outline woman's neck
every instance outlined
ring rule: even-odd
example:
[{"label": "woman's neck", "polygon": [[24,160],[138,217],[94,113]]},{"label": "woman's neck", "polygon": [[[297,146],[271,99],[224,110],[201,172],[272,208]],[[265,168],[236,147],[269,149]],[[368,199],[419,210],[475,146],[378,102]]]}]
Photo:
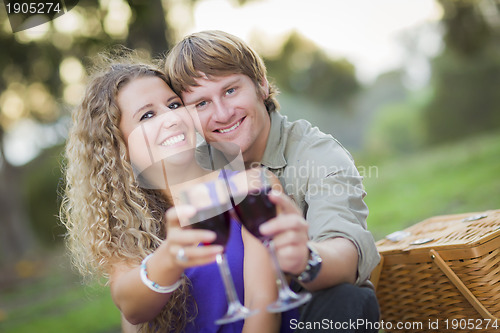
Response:
[{"label": "woman's neck", "polygon": [[213,171],[204,169],[200,167],[197,163],[193,163],[193,165],[176,168],[176,170],[169,170],[168,175],[168,187],[165,191],[169,198],[173,200],[174,205],[179,204],[179,196],[182,191],[196,184],[197,184],[218,178],[219,171]]}]

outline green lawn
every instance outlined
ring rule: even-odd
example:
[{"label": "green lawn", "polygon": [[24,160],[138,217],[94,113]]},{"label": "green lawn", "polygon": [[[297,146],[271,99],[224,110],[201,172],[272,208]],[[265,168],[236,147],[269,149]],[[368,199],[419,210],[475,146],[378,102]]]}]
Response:
[{"label": "green lawn", "polygon": [[68,257],[57,254],[52,259],[43,261],[43,265],[39,262],[34,264],[42,266],[43,271],[25,280],[20,279],[20,283],[6,290],[0,291],[0,332],[7,333],[51,333],[58,332],[87,333],[91,332],[102,333],[120,333],[120,314],[111,299],[109,289],[96,283],[90,286],[84,286],[78,276],[69,269]]},{"label": "green lawn", "polygon": [[370,209],[368,225],[377,240],[394,231],[403,229],[426,218],[438,215],[480,211],[492,209],[500,209],[500,135],[488,135],[451,145],[440,146],[424,152],[385,162],[370,168],[370,172],[365,174],[365,185],[367,193],[366,201]]}]

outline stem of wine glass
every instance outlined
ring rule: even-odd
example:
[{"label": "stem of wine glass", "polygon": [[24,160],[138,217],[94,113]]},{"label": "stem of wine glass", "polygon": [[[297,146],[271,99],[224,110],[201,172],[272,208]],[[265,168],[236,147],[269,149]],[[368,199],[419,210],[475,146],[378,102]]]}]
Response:
[{"label": "stem of wine glass", "polygon": [[227,260],[224,254],[218,254],[216,258],[217,263],[225,286],[226,294],[229,306],[231,306],[232,303],[239,302],[235,288],[234,283],[232,279]]},{"label": "stem of wine glass", "polygon": [[279,299],[286,300],[286,299],[295,298],[296,294],[291,290],[281,269],[277,258],[273,240],[266,241],[267,249],[269,249],[272,260],[278,280],[279,294]]},{"label": "stem of wine glass", "polygon": [[229,323],[241,320],[250,316],[257,313],[259,310],[254,310],[252,311],[243,306],[239,300],[235,288],[227,260],[224,254],[218,254],[216,257],[216,261],[220,271],[223,281],[225,288],[226,295],[228,304],[228,309],[226,315],[215,322],[216,324],[220,325]]}]

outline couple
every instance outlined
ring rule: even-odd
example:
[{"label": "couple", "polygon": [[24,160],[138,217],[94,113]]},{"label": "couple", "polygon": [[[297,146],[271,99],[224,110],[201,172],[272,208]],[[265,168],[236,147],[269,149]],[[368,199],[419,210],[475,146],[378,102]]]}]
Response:
[{"label": "couple", "polygon": [[[378,321],[378,306],[373,289],[369,289],[369,274],[379,261],[373,238],[366,228],[367,208],[363,201],[364,192],[360,177],[348,152],[332,137],[322,133],[305,121],[290,122],[278,112],[277,91],[268,81],[264,64],[256,52],[236,37],[220,31],[206,31],[187,36],[170,51],[165,62],[165,74],[148,65],[120,63],[94,75],[87,88],[84,99],[75,112],[67,145],[66,194],[62,208],[62,217],[68,229],[68,245],[81,272],[93,271],[108,276],[113,299],[125,318],[143,331],[166,332],[247,332],[312,331],[307,323],[317,325],[326,321],[345,323],[359,319]],[[132,145],[147,142],[159,153],[195,147],[194,126],[208,143],[229,142],[239,146],[246,166],[263,165],[275,174],[286,194],[273,194],[272,199],[282,213],[261,228],[262,234],[273,235],[281,269],[302,282],[295,285],[313,292],[313,300],[299,310],[277,315],[262,311],[244,321],[218,327],[212,325],[225,311],[223,288],[213,263],[221,248],[216,245],[197,247],[197,243],[213,241],[215,235],[209,231],[182,229],[178,219],[189,212],[172,208],[172,194],[168,189],[158,190],[140,187],[135,176],[137,165],[151,158]],[[263,246],[235,222],[226,251],[240,299],[250,308],[263,308],[276,299],[276,289],[270,260]],[[158,286],[175,286],[170,293],[158,293],[148,288],[141,279],[141,263],[147,256],[147,278]],[[185,173],[209,177],[195,162]],[[174,127],[179,127],[175,137],[163,138],[159,132],[174,134]],[[181,249],[188,261],[178,260]],[[360,326],[359,332],[370,331]]]}]

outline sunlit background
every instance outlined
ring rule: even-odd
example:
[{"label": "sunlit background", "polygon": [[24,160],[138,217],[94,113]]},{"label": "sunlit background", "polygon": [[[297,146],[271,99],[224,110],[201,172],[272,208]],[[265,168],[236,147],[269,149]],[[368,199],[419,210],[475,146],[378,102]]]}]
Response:
[{"label": "sunlit background", "polygon": [[63,149],[72,109],[82,97],[91,58],[118,43],[158,58],[186,34],[204,29],[219,29],[235,34],[253,46],[264,58],[270,76],[280,89],[281,112],[292,120],[304,118],[339,140],[352,154],[365,181],[369,211],[368,226],[376,240],[431,216],[496,209],[500,200],[500,140],[500,5],[498,0],[163,0],[138,1],[110,0],[82,0],[70,11],[53,21],[13,34],[4,6],[0,7],[0,332],[119,332],[119,317],[105,287],[83,288],[78,276],[67,272],[69,265],[62,246],[64,232],[57,219],[62,179]]},{"label": "sunlit background", "polygon": [[[185,1],[169,0],[162,3],[168,7],[168,16],[175,41],[189,33],[209,29],[225,30],[242,38],[253,46],[264,57],[278,57],[291,33],[296,32],[313,43],[332,59],[346,59],[355,66],[355,77],[363,84],[370,84],[381,74],[392,70],[403,69],[405,73],[403,84],[410,89],[420,88],[429,82],[431,72],[429,59],[437,54],[442,47],[442,33],[438,24],[442,16],[442,8],[433,0],[380,0],[376,1],[364,0],[347,1],[335,0],[313,0],[308,2],[283,0],[268,0],[252,1],[240,6],[236,1],[220,0],[200,0],[192,4]],[[131,8],[123,0],[104,0],[99,3],[106,14],[100,21],[96,15],[87,16],[78,6],[66,14],[49,23],[38,26],[16,34],[16,40],[20,43],[50,40],[59,50],[68,51],[76,38],[95,36],[103,32],[115,39],[126,39],[132,14]],[[6,158],[15,165],[22,165],[38,154],[39,150],[54,144],[53,140],[46,141],[39,132],[45,133],[43,128],[38,128],[30,119],[12,125],[7,133],[5,144]],[[24,118],[28,104],[35,108],[35,112],[46,114],[54,112],[55,102],[43,85],[34,83],[27,91],[23,85],[12,86],[1,97],[3,113],[9,120]],[[60,78],[64,85],[63,98],[59,106],[76,104],[82,94],[85,71],[81,59],[69,55],[59,63]],[[7,20],[4,24],[4,31],[9,29]],[[42,63],[38,71],[44,71]],[[52,128],[47,128],[45,132],[51,132]]]}]

